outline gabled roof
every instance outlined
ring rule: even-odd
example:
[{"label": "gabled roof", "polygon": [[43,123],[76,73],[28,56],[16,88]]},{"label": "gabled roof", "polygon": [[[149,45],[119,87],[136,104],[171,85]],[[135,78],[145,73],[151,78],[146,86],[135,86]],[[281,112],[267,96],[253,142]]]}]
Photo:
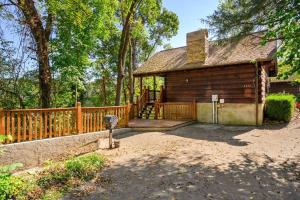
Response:
[{"label": "gabled roof", "polygon": [[260,38],[258,33],[254,33],[243,38],[239,40],[222,42],[209,41],[209,52],[206,58],[205,63],[187,63],[187,50],[186,46],[167,50],[161,51],[155,54],[144,63],[140,67],[135,70],[134,75],[138,75],[155,74],[179,70],[194,69],[205,67],[210,67],[226,65],[248,63],[255,61],[269,61],[274,59],[274,55],[277,46],[276,41],[268,42],[265,46],[260,45]]}]

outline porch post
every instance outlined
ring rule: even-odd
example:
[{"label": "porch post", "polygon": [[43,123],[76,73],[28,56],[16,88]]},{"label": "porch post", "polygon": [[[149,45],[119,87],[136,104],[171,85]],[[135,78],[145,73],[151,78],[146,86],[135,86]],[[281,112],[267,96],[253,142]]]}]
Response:
[{"label": "porch post", "polygon": [[140,87],[139,85],[140,89],[140,95],[142,95],[143,86],[142,82],[143,84],[143,80],[141,79],[143,79],[142,75],[139,79],[139,83]]},{"label": "porch post", "polygon": [[4,111],[1,107],[0,110],[0,135],[4,135],[5,133],[5,120]]},{"label": "porch post", "polygon": [[163,95],[164,90],[163,85],[161,85],[160,90],[160,102],[164,102],[164,93]]},{"label": "porch post", "polygon": [[156,99],[156,77],[154,74],[153,79],[153,83],[154,97],[154,102]]}]

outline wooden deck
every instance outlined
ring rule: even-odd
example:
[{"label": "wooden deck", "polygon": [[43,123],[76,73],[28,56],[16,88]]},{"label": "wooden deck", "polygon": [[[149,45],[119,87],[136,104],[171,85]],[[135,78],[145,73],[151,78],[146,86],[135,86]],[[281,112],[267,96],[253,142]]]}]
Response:
[{"label": "wooden deck", "polygon": [[160,120],[142,119],[135,119],[129,121],[129,127],[134,129],[135,130],[171,130],[194,123],[195,122],[191,120],[187,121],[183,121],[165,120]]}]

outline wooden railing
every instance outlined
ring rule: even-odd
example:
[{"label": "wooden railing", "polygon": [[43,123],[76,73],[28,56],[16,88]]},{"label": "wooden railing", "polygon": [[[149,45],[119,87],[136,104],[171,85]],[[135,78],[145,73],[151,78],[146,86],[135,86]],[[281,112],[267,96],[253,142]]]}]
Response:
[{"label": "wooden railing", "polygon": [[148,88],[147,90],[145,86],[140,96],[137,96],[136,107],[135,112],[136,110],[136,112],[135,116],[139,116],[138,115],[143,108],[146,104],[148,101],[149,95]]},{"label": "wooden railing", "polygon": [[132,119],[137,118],[139,114],[146,104],[151,102],[152,103],[156,101],[159,102],[163,102],[164,98],[164,90],[163,86],[159,89],[161,90],[151,90],[148,88],[144,87],[140,96],[136,96],[136,103],[131,104],[131,108],[129,118]]},{"label": "wooden railing", "polygon": [[175,120],[196,120],[197,116],[196,111],[196,103],[195,101],[193,102],[172,102],[162,103],[156,102],[155,105],[155,119]]},{"label": "wooden railing", "polygon": [[84,133],[91,132],[100,131],[105,129],[105,124],[103,120],[104,115],[114,115],[118,117],[118,127],[124,127],[128,126],[129,117],[129,113],[130,107],[128,106],[113,106],[111,107],[88,107],[82,108],[82,120],[83,118],[82,131]]},{"label": "wooden railing", "polygon": [[119,119],[118,127],[128,127],[130,105],[122,106],[100,107],[81,107],[81,103],[77,103],[76,107],[68,108],[35,109],[0,110],[0,134],[12,136],[12,141],[6,141],[9,142],[18,142],[49,138],[84,133],[105,130],[105,125],[103,119],[104,115],[110,114],[117,115]]}]

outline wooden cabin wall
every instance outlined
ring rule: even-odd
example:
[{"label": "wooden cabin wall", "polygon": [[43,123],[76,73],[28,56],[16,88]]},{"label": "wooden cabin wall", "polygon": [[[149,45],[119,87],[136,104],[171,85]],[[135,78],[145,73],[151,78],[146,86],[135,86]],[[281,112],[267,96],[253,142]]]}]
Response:
[{"label": "wooden cabin wall", "polygon": [[266,97],[266,95],[267,95],[269,91],[268,90],[268,67],[266,65],[262,65],[259,71],[260,72],[259,76],[260,74],[259,81],[259,89],[260,87],[259,91],[261,91],[260,94],[261,101],[265,101]]},{"label": "wooden cabin wall", "polygon": [[[217,67],[205,68],[186,71],[176,71],[168,73],[165,78],[166,92],[166,100],[169,102],[189,102],[194,100],[205,103],[211,102],[211,95],[218,94],[220,98],[225,99],[225,103],[255,103],[255,77],[256,69],[254,64],[246,64],[242,65],[224,66]],[[266,92],[266,85],[267,73],[265,67],[263,70],[259,65],[259,83],[258,87],[259,103],[263,102]]]}]

